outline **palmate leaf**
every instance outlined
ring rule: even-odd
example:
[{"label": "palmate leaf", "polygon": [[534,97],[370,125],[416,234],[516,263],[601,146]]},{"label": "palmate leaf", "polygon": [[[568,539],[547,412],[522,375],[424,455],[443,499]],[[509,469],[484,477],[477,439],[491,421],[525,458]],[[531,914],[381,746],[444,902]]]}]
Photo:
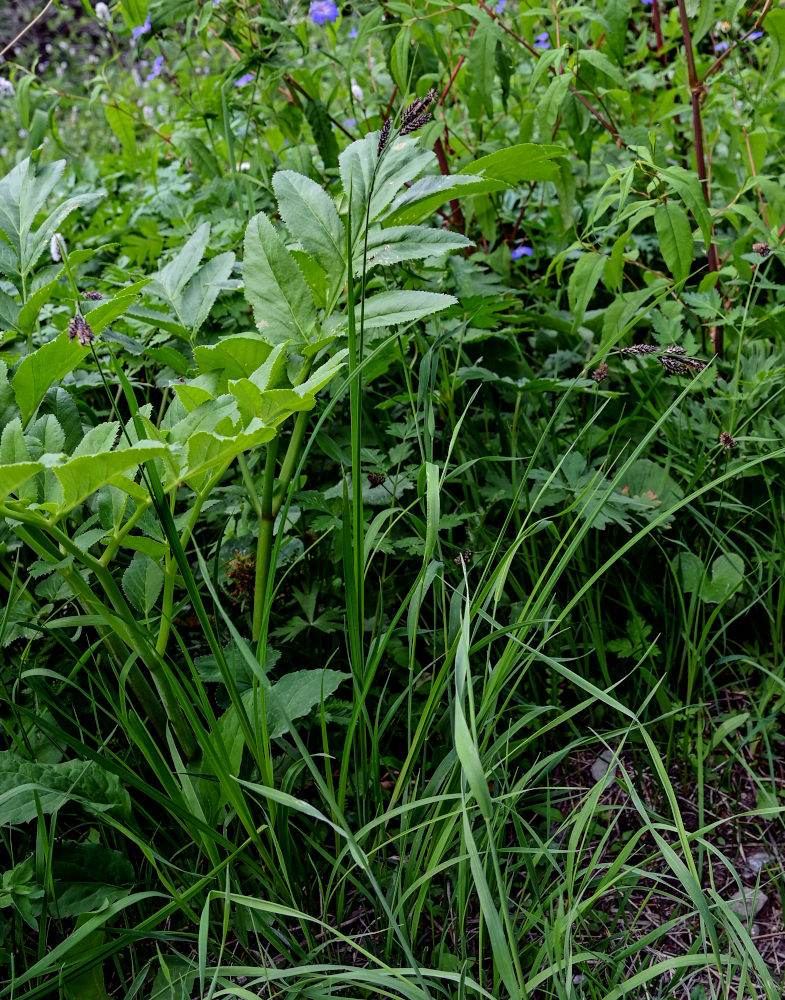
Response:
[{"label": "palmate leaf", "polygon": [[265,340],[272,344],[290,340],[295,350],[317,339],[315,335],[317,320],[313,297],[295,261],[265,214],[261,212],[252,218],[247,227],[244,246],[243,276],[245,295],[253,309],[257,327]]}]

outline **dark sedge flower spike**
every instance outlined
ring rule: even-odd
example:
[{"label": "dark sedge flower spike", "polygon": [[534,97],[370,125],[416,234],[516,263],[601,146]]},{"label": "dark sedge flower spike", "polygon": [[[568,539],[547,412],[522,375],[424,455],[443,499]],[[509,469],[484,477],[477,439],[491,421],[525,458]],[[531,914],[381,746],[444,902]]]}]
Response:
[{"label": "dark sedge flower spike", "polygon": [[738,446],[738,441],[732,437],[730,433],[726,431],[722,431],[719,437],[719,441],[722,447],[727,451],[729,451]]},{"label": "dark sedge flower spike", "polygon": [[383,485],[386,481],[386,476],[383,474],[375,472],[369,472],[367,477],[370,487],[377,487]]},{"label": "dark sedge flower spike", "polygon": [[84,347],[89,346],[95,339],[95,335],[90,326],[81,315],[77,313],[70,320],[67,326],[69,341],[77,339],[79,346]]},{"label": "dark sedge flower spike", "polygon": [[653,353],[657,353],[660,349],[657,345],[638,344],[621,349],[621,353],[625,355],[631,355],[635,356]]},{"label": "dark sedge flower spike", "polygon": [[377,151],[377,156],[380,156],[386,145],[390,135],[391,127],[391,118],[386,118],[381,129]]},{"label": "dark sedge flower spike", "polygon": [[752,251],[756,253],[763,258],[767,257],[771,252],[771,246],[766,242],[757,242],[752,245]]},{"label": "dark sedge flower spike", "polygon": [[606,362],[602,362],[591,374],[591,379],[598,383],[602,382],[609,377],[609,367]]},{"label": "dark sedge flower spike", "polygon": [[82,293],[84,299],[89,300],[100,300],[104,297],[101,292],[97,290],[87,290]]}]

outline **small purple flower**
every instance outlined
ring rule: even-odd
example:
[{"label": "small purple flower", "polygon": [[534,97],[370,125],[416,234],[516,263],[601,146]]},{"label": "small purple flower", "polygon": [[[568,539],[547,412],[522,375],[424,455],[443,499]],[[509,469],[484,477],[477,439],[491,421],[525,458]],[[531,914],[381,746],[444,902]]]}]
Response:
[{"label": "small purple flower", "polygon": [[717,54],[728,50],[730,46],[729,41],[725,40],[717,42],[714,46],[714,52]]},{"label": "small purple flower", "polygon": [[149,81],[156,79],[160,74],[162,70],[164,59],[165,58],[161,55],[155,57],[151,71],[147,74],[146,79]]},{"label": "small purple flower", "polygon": [[323,25],[326,21],[335,22],[338,17],[338,9],[334,0],[311,0],[309,12],[311,19],[316,25]]},{"label": "small purple flower", "polygon": [[132,36],[135,41],[142,35],[148,33],[151,29],[150,16],[149,11],[143,24],[132,29]]},{"label": "small purple flower", "polygon": [[357,125],[356,119],[352,118],[348,118],[343,121],[344,126],[348,128],[353,128]]},{"label": "small purple flower", "polygon": [[756,31],[751,33],[748,37],[748,41],[753,41],[763,36],[763,31]]},{"label": "small purple flower", "polygon": [[534,252],[532,248],[524,244],[520,244],[511,250],[510,255],[511,259],[515,261],[525,256],[530,257],[534,255]]},{"label": "small purple flower", "polygon": [[499,0],[495,7],[495,13],[501,14],[506,6],[507,0]]},{"label": "small purple flower", "polygon": [[353,39],[358,37],[358,30],[355,26],[349,31],[348,36],[349,38]]},{"label": "small purple flower", "polygon": [[646,6],[648,6],[652,5],[653,0],[641,0],[642,4]]},{"label": "small purple flower", "polygon": [[535,48],[542,51],[551,48],[548,31],[544,31],[536,36],[533,43]]},{"label": "small purple flower", "polygon": [[239,78],[234,84],[235,88],[244,87],[255,79],[254,73],[247,73]]}]

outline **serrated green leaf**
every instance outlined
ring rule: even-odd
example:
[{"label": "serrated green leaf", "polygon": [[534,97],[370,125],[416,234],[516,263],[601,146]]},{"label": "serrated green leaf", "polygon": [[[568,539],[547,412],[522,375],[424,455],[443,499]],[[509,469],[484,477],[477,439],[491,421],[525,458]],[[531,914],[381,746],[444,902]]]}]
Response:
[{"label": "serrated green leaf", "polygon": [[72,509],[101,487],[129,469],[134,469],[145,462],[157,457],[163,457],[166,453],[166,447],[159,442],[141,441],[130,447],[108,453],[92,455],[83,455],[52,468],[63,489],[63,496],[58,506],[59,513],[64,513]]},{"label": "serrated green leaf", "polygon": [[[364,321],[366,329],[378,328],[409,323],[440,311],[456,303],[457,299],[454,296],[431,292],[410,290],[391,290],[375,294],[366,300]],[[360,316],[360,305],[356,309],[358,323]]]},{"label": "serrated green leaf", "polygon": [[247,227],[244,248],[243,276],[245,296],[253,308],[257,327],[265,340],[272,344],[289,341],[296,347],[315,339],[316,311],[312,295],[296,263],[263,211],[252,218]]},{"label": "serrated green leaf", "polygon": [[273,188],[277,197],[279,211],[292,236],[299,242],[307,254],[314,258],[326,274],[330,292],[342,278],[345,270],[344,250],[345,246],[345,231],[334,203],[322,187],[309,178],[289,170],[277,171],[273,178]]},{"label": "serrated green leaf", "polygon": [[15,397],[21,413],[23,424],[27,424],[51,385],[62,378],[76,367],[90,351],[90,347],[80,347],[77,341],[70,342],[65,331],[57,337],[22,359],[12,380]]},{"label": "serrated green leaf", "polygon": [[129,565],[123,574],[122,583],[125,594],[133,606],[148,617],[162,591],[164,580],[164,572],[159,562],[155,561],[141,551],[136,551]]},{"label": "serrated green leaf", "polygon": [[[474,245],[472,241],[461,234],[442,229],[431,229],[420,226],[392,226],[384,229],[375,228],[369,233],[366,264],[368,270],[375,266],[385,266],[405,260],[422,259],[443,255],[451,251]],[[359,246],[355,255],[354,265],[356,273],[361,273],[363,264],[363,247]]]}]

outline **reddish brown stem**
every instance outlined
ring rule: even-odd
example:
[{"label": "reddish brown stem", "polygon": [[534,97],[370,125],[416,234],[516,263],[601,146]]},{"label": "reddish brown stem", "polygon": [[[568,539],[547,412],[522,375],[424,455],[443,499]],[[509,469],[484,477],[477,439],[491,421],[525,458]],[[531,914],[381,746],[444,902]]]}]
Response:
[{"label": "reddish brown stem", "polygon": [[[702,124],[701,103],[705,95],[706,91],[698,79],[691,36],[686,8],[685,0],[678,0],[678,6],[683,38],[691,103],[697,172],[705,202],[710,209],[711,204]],[[713,353],[721,358],[723,351],[723,327],[713,326],[709,330]],[[707,251],[707,264],[709,272],[719,272],[719,263],[716,247],[710,235],[710,242]]]}]

